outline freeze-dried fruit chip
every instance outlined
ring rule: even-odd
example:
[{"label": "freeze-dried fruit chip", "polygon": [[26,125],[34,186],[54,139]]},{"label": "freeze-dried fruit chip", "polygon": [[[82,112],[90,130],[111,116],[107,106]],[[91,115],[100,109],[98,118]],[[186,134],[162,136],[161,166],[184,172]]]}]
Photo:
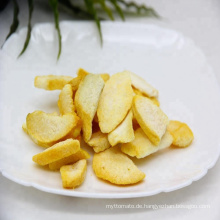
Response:
[{"label": "freeze-dried fruit chip", "polygon": [[68,139],[67,140],[60,142],[47,149],[40,153],[33,156],[33,161],[43,166],[53,162],[69,156],[75,153],[80,150],[80,144],[78,140]]},{"label": "freeze-dried fruit chip", "polygon": [[173,137],[173,145],[179,147],[186,147],[190,145],[194,138],[193,132],[191,130],[188,125],[179,121],[170,121],[169,125],[167,127],[168,131],[170,132]]},{"label": "freeze-dried fruit chip", "polygon": [[77,113],[81,119],[83,124],[82,125],[83,135],[85,142],[88,142],[91,137],[92,133],[92,122],[96,112],[99,100],[104,84],[104,82],[100,75],[90,74],[86,76],[80,84],[75,96],[75,102]]},{"label": "freeze-dried fruit chip", "polygon": [[167,131],[166,131],[161,140],[158,146],[153,145],[152,143],[140,127],[133,133],[135,134],[135,138],[132,142],[124,144],[121,145],[121,149],[122,151],[130,156],[139,158],[143,158],[162,149],[169,147],[172,143],[173,139],[171,134]]},{"label": "freeze-dried fruit chip", "polygon": [[145,95],[139,90],[135,88],[133,88],[134,93],[137,95],[143,96],[149,98],[153,103],[159,107],[160,105],[160,103],[156,97],[149,97]]},{"label": "freeze-dried fruit chip", "polygon": [[[23,131],[27,134],[28,134],[27,126],[26,123],[23,123],[22,126]],[[52,113],[47,113],[53,115],[58,116],[58,113],[56,112]]]},{"label": "freeze-dried fruit chip", "polygon": [[132,105],[134,115],[138,123],[150,140],[154,145],[158,145],[160,141],[166,130],[166,128],[169,122],[168,118],[165,114],[159,107],[154,104],[147,98],[142,96],[136,95],[134,98],[133,103],[133,107]]},{"label": "freeze-dried fruit chip", "polygon": [[133,91],[131,86],[131,82],[130,75],[127,74],[123,72],[112,75],[110,78],[105,84],[104,88],[100,97],[100,99],[97,111],[98,119],[100,128],[103,133],[108,133],[114,130],[123,120],[127,114],[131,107],[133,96]]},{"label": "freeze-dried fruit chip", "polygon": [[134,140],[134,132],[132,122],[133,114],[131,109],[126,117],[119,126],[110,133],[108,135],[108,139],[111,146],[114,146],[119,143],[127,143],[133,140]]},{"label": "freeze-dried fruit chip", "polygon": [[40,146],[47,147],[51,146],[69,134],[77,124],[79,120],[79,117],[75,115],[71,114],[69,114],[61,116],[57,116],[52,114],[48,114],[44,112],[40,111],[34,111],[33,113],[29,113],[27,116],[26,121],[27,129],[28,133],[35,143],[39,144]]},{"label": "freeze-dried fruit chip", "polygon": [[156,89],[147,82],[144,79],[137,75],[129,71],[124,71],[128,73],[126,74],[129,74],[131,78],[132,86],[139,90],[140,92],[149,97],[157,97],[158,95],[158,90]]},{"label": "freeze-dried fruit chip", "polygon": [[89,74],[88,72],[81,68],[80,68],[77,73],[77,77],[73,78],[70,83],[74,92],[75,91],[78,89],[79,85],[84,78],[85,76]]},{"label": "freeze-dried fruit chip", "polygon": [[35,81],[34,82],[35,87],[40,88],[47,90],[60,90],[68,83],[74,78],[73,77],[67,76],[48,75],[47,75],[45,76],[39,76],[35,77]]},{"label": "freeze-dried fruit chip", "polygon": [[118,147],[119,146],[115,146],[115,147],[110,148],[102,152],[95,154],[93,158],[93,169],[97,177],[108,181],[115,184],[122,185],[133,184],[138,182],[144,179],[145,178],[145,174],[137,168],[137,167],[130,158],[123,153],[122,153]]},{"label": "freeze-dried fruit chip", "polygon": [[49,164],[49,168],[52,170],[59,170],[62,166],[75,163],[76,162],[83,159],[89,159],[90,157],[89,153],[86,151],[82,149],[80,149],[80,150],[73,154],[67,157],[61,159]]},{"label": "freeze-dried fruit chip", "polygon": [[87,167],[87,163],[85,159],[83,159],[71,165],[66,165],[61,167],[60,170],[62,181],[63,187],[66,188],[74,188],[82,184],[84,181],[86,174]]},{"label": "freeze-dried fruit chip", "polygon": [[103,133],[100,131],[93,133],[90,140],[88,141],[88,145],[94,148],[92,149],[97,153],[105,150],[111,147],[111,146],[108,140],[108,135]]},{"label": "freeze-dried fruit chip", "polygon": [[72,86],[70,84],[66,84],[61,91],[60,95],[59,96],[58,105],[61,115],[68,114],[68,113],[75,114],[75,107],[73,103],[73,93]]}]

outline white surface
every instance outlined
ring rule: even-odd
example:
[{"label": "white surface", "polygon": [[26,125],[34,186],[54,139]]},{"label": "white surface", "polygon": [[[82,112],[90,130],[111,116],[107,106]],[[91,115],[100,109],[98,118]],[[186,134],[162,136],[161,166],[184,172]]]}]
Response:
[{"label": "white surface", "polygon": [[[153,25],[140,25],[106,22],[102,23],[104,44],[102,49],[96,35],[96,28],[92,22],[61,22],[60,26],[63,38],[62,42],[63,50],[59,61],[56,60],[57,46],[55,27],[50,24],[36,25],[32,32],[32,37],[28,49],[24,55],[18,59],[17,58],[23,44],[26,29],[21,30],[6,42],[0,54],[1,58],[0,63],[2,69],[0,86],[3,92],[0,104],[2,111],[1,122],[4,129],[0,134],[0,169],[4,176],[18,183],[45,191],[57,194],[81,197],[106,198],[121,198],[142,197],[175,190],[187,186],[205,175],[208,169],[214,166],[220,154],[220,138],[218,134],[220,127],[220,102],[216,102],[220,97],[219,87],[216,79],[202,52],[196,47],[193,42],[176,32]],[[107,72],[111,74],[128,69],[150,82],[159,90],[161,107],[170,119],[184,121],[190,126],[194,133],[195,139],[189,148],[181,149],[167,149],[144,159],[134,161],[142,171],[146,173],[146,179],[138,184],[126,187],[120,187],[105,183],[96,178],[92,169],[92,156],[89,161],[86,179],[82,185],[74,190],[63,189],[59,172],[53,172],[36,166],[32,160],[32,156],[42,151],[41,147],[36,146],[22,130],[21,127],[28,113],[38,109],[48,112],[55,112],[59,91],[50,92],[33,88],[33,84],[36,73],[43,75],[50,73],[74,76],[80,66],[92,72]],[[204,124],[208,124],[213,129],[207,130]],[[211,110],[210,106],[216,106]],[[210,110],[210,115],[206,116]]]},{"label": "white surface", "polygon": [[[63,219],[83,218],[100,219],[104,217],[108,219],[124,217],[130,219],[137,218],[142,219],[146,217],[160,219],[210,219],[216,220],[220,218],[219,206],[220,202],[220,188],[219,190],[220,178],[219,172],[220,166],[219,160],[215,167],[209,171],[207,175],[201,180],[194,183],[190,186],[174,192],[164,193],[151,197],[136,199],[107,200],[103,199],[96,200],[88,199],[73,198],[48,194],[34,189],[21,186],[1,177],[0,218],[5,219]],[[170,0],[155,0],[148,3],[156,7],[159,13],[167,19],[164,19],[165,26],[172,27],[191,37],[204,51],[209,61],[217,74],[218,79],[220,79],[220,74],[218,74],[220,67],[219,59],[220,55],[220,45],[219,41],[220,33],[220,4],[218,0],[207,1],[205,0],[190,1]],[[197,205],[204,204],[208,204],[212,207],[209,209],[163,209],[154,210],[150,209],[106,209],[105,204],[146,204],[150,205],[159,204],[192,204]],[[8,31],[8,26],[11,17],[6,15],[11,11],[10,6],[4,13],[0,14],[0,26],[1,32],[0,39],[2,43]],[[51,14],[43,15],[39,12],[35,12],[34,19],[34,23],[45,18],[51,22]],[[131,20],[146,23],[152,22],[159,23],[144,18],[140,19],[128,19]],[[23,14],[21,17],[21,27],[26,24]],[[121,215],[111,215],[116,213]],[[23,7],[24,11],[27,8]]]}]

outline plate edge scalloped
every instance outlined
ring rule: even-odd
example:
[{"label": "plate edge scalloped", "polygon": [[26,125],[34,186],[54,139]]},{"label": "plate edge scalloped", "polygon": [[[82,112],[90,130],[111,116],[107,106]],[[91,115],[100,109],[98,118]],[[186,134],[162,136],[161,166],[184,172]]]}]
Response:
[{"label": "plate edge scalloped", "polygon": [[[185,187],[190,185],[194,182],[199,180],[207,174],[208,170],[214,167],[220,155],[220,144],[218,148],[219,150],[216,155],[215,159],[196,176],[174,187],[168,188],[161,188],[157,190],[151,192],[143,193],[145,192],[137,193],[122,194],[116,193],[97,193],[79,192],[73,191],[70,195],[70,191],[56,190],[51,190],[50,188],[41,186],[41,185],[19,179],[12,176],[5,170],[0,167],[0,172],[3,176],[12,181],[25,186],[32,187],[39,190],[50,193],[68,196],[74,197],[91,198],[115,199],[126,198],[134,198],[152,196],[164,192],[171,192]],[[171,31],[183,37],[192,44],[193,44],[198,53],[204,58],[206,62],[210,69],[210,73],[214,76],[216,84],[219,90],[220,95],[220,87],[213,69],[208,62],[204,53],[196,44],[193,40],[179,32],[168,28],[152,24],[136,24],[127,22],[126,25],[134,25],[140,28],[146,26],[161,28],[167,31]],[[6,44],[9,42],[11,37],[17,37],[27,28],[21,28],[19,32],[12,35],[6,42],[3,47],[0,51],[2,53]],[[44,23],[35,25],[33,29],[38,26],[52,24],[50,23]],[[72,23],[68,21],[62,21],[60,25]],[[113,22],[117,25],[122,24],[121,22]],[[101,22],[107,24],[107,25],[111,23],[112,22]],[[81,22],[84,23],[90,24],[93,22]]]}]

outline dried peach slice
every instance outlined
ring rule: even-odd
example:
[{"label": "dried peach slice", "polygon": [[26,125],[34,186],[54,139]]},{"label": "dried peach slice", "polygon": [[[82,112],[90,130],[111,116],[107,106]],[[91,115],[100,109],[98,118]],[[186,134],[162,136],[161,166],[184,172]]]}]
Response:
[{"label": "dried peach slice", "polygon": [[104,86],[104,82],[100,75],[90,74],[86,76],[85,77],[81,82],[75,96],[75,102],[77,113],[81,119],[83,124],[82,125],[83,135],[85,142],[88,142],[91,137],[92,133],[92,122],[96,112],[98,106],[99,100],[102,90]]},{"label": "dried peach slice", "polygon": [[101,95],[97,111],[98,119],[100,128],[103,133],[108,133],[114,130],[123,120],[126,116],[131,107],[133,96],[133,91],[131,86],[131,82],[130,75],[127,74],[123,72],[112,75],[110,78],[105,84],[104,88]]},{"label": "dried peach slice", "polygon": [[121,151],[133,157],[134,156],[138,158],[143,158],[162,149],[169,147],[172,143],[173,139],[171,134],[167,131],[166,132],[163,136],[158,146],[153,145],[141,128],[139,128],[134,132],[135,134],[135,138],[132,142],[124,144],[121,145]]},{"label": "dried peach slice", "polygon": [[188,125],[179,121],[170,121],[169,125],[167,127],[168,131],[170,132],[173,137],[173,145],[179,147],[186,147],[190,145],[194,138],[193,132],[191,130]]},{"label": "dried peach slice", "polygon": [[117,146],[116,146],[99,153],[95,153],[94,157],[93,158],[93,169],[97,177],[118,185],[124,185],[137,183],[145,178],[145,174],[137,168],[137,167],[130,158],[120,151],[119,147]]},{"label": "dried peach slice", "polygon": [[70,188],[74,189],[76,187],[80,185],[84,182],[86,174],[87,166],[87,161],[84,159],[83,159],[71,165],[66,165],[61,167],[60,170],[62,181],[63,187],[66,188]]},{"label": "dried peach slice", "polygon": [[147,98],[142,96],[136,95],[134,98],[132,107],[135,118],[138,122],[138,123],[150,140],[154,145],[158,145],[160,142],[161,138],[164,134],[166,130],[167,124],[168,126],[169,121],[168,117],[165,114],[159,107],[152,103],[152,101]]},{"label": "dried peach slice", "polygon": [[58,105],[61,115],[68,114],[68,113],[75,114],[75,107],[73,103],[73,93],[72,86],[70,84],[66,84],[61,91],[60,95],[59,96]]},{"label": "dried peach slice", "polygon": [[60,142],[47,149],[40,153],[33,156],[33,161],[43,166],[53,162],[69,156],[75,153],[80,150],[80,144],[78,140],[68,139],[67,140]]},{"label": "dried peach slice", "polygon": [[34,83],[35,87],[40,88],[47,90],[60,90],[68,83],[74,78],[70,76],[63,76],[51,75],[47,75],[45,76],[36,76],[35,79]]},{"label": "dried peach slice", "polygon": [[52,114],[48,114],[42,111],[34,111],[33,113],[29,113],[27,116],[26,121],[27,129],[28,133],[35,143],[39,144],[40,146],[47,147],[51,146],[69,134],[77,124],[79,120],[79,117],[75,115],[71,114],[67,114],[62,116],[57,116]]},{"label": "dried peach slice", "polygon": [[132,72],[128,71],[125,71],[126,73],[130,75],[132,84],[132,86],[139,90],[140,92],[149,97],[157,97],[158,95],[158,90],[156,89],[147,82],[144,79],[137,75]]},{"label": "dried peach slice", "polygon": [[69,156],[56,161],[49,164],[49,168],[52,170],[59,170],[62,166],[75,163],[76,162],[82,159],[89,159],[90,157],[89,153],[86,151],[82,149],[80,149],[80,150],[73,154]]},{"label": "dried peach slice", "polygon": [[108,135],[103,133],[100,131],[93,133],[90,140],[89,140],[87,144],[92,147],[93,147],[93,150],[97,153],[105,150],[111,147],[111,146],[108,140]]},{"label": "dried peach slice", "polygon": [[119,143],[127,143],[132,141],[133,139],[134,141],[134,132],[132,122],[133,114],[131,110],[130,110],[128,114],[121,124],[115,129],[110,133],[108,135],[108,139],[111,146],[114,146]]},{"label": "dried peach slice", "polygon": [[75,91],[78,89],[79,85],[86,75],[87,76],[89,74],[88,72],[81,68],[80,68],[77,73],[77,77],[73,78],[70,83],[74,92]]}]

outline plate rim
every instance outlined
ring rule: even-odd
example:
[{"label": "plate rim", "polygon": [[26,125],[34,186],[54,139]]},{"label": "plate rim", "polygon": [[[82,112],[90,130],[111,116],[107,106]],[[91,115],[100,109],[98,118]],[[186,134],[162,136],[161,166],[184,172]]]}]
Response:
[{"label": "plate rim", "polygon": [[[43,186],[39,184],[32,182],[33,181],[22,180],[14,176],[7,172],[7,169],[0,168],[0,172],[3,176],[12,181],[21,185],[28,187],[32,187],[39,190],[44,192],[73,197],[90,198],[114,199],[127,198],[137,198],[151,196],[164,192],[169,192],[178,190],[190,185],[194,182],[199,180],[207,174],[208,170],[214,167],[216,163],[220,156],[220,143],[218,146],[218,151],[215,157],[212,162],[205,167],[195,176],[191,178],[176,186],[160,188],[156,190],[149,192],[140,192],[118,193],[99,193],[95,192],[95,193],[75,191],[71,189],[73,191],[61,189],[55,189]],[[209,71],[213,75],[216,84],[220,92],[220,87],[215,74],[212,67],[209,63],[203,51],[196,44],[192,39],[184,35],[180,32],[173,29],[168,28],[161,25],[150,23],[148,24],[128,22],[124,23],[119,21],[110,22],[112,21],[102,21],[100,25],[109,25],[116,26],[120,25],[127,26],[135,26],[135,28],[152,27],[159,29],[162,29],[166,31],[171,31],[179,36],[183,37],[191,43],[195,48],[200,55],[204,58],[207,65],[210,69]],[[24,31],[28,28],[24,27],[19,30],[19,31],[15,33],[5,42],[3,46],[0,50],[0,53],[4,53],[4,50],[10,42],[12,38],[17,37]],[[80,23],[84,25],[90,25],[95,23],[91,21],[60,21],[60,27],[63,24],[72,24],[76,23],[76,24]],[[34,25],[32,31],[40,26],[49,25],[55,25],[49,21],[44,23],[39,23]]]}]

